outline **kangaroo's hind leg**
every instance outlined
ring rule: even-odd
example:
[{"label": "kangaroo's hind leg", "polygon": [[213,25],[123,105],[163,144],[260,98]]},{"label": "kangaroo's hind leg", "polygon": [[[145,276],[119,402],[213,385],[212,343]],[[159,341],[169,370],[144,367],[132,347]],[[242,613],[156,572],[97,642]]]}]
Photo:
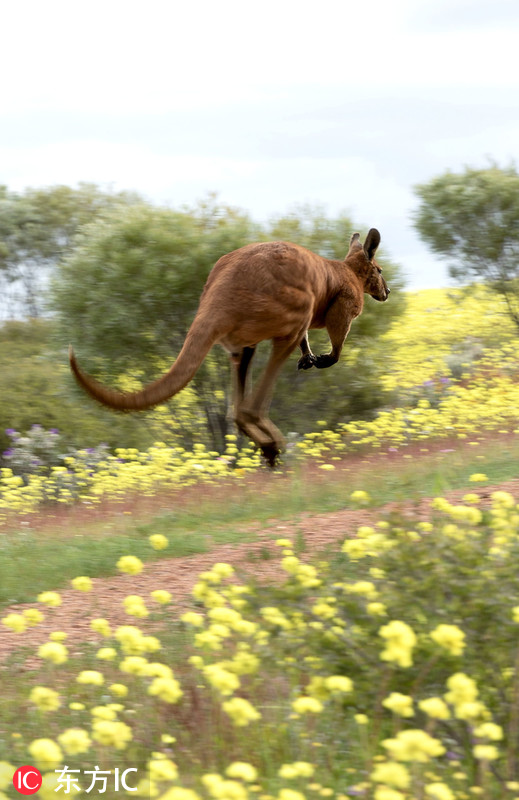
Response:
[{"label": "kangaroo's hind leg", "polygon": [[232,354],[231,359],[233,370],[233,391],[234,421],[240,431],[249,438],[264,451],[264,448],[268,448],[272,440],[272,436],[259,428],[253,419],[243,412],[243,408],[247,395],[248,371],[255,352],[255,347],[244,347],[240,353]]},{"label": "kangaroo's hind leg", "polygon": [[276,379],[282,365],[300,342],[304,331],[294,338],[278,338],[273,340],[271,355],[264,372],[252,394],[246,397],[236,412],[236,420],[238,427],[248,435],[260,447],[265,458],[270,466],[274,466],[279,455],[284,445],[284,440],[281,433],[268,417],[268,413]]}]

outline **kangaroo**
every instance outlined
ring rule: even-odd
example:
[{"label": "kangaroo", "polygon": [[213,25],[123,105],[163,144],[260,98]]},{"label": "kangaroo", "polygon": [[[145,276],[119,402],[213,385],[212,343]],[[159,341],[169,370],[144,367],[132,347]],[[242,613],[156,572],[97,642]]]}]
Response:
[{"label": "kangaroo", "polygon": [[[122,411],[144,410],[166,401],[189,383],[214,344],[221,344],[230,355],[233,374],[234,419],[238,428],[260,448],[268,464],[273,467],[283,448],[283,436],[268,417],[276,377],[285,361],[299,345],[301,352],[297,367],[303,370],[328,368],[337,362],[352,322],[362,312],[365,292],[382,303],[388,299],[390,291],[374,258],[381,239],[378,230],[371,228],[362,246],[359,233],[353,233],[345,261],[327,259],[295,244],[281,241],[249,244],[221,257],[214,266],[203,289],[198,309],[179,355],[169,371],[156,381],[133,393],[124,393],[106,387],[80,369],[71,346],[69,352],[70,366],[78,382],[94,399],[111,408]],[[272,339],[272,350],[266,367],[254,390],[247,391],[247,374],[258,342]],[[332,350],[324,355],[313,355],[308,338],[308,329],[327,328]]]}]

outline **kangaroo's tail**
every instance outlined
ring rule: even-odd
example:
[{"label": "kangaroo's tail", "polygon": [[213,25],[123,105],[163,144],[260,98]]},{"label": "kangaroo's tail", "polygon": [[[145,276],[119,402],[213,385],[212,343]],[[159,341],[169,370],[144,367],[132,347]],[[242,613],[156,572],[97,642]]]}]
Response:
[{"label": "kangaroo's tail", "polygon": [[69,348],[69,359],[71,369],[77,381],[87,393],[99,402],[111,408],[122,411],[144,410],[166,401],[186,386],[192,379],[217,338],[212,330],[207,330],[208,326],[195,318],[178,357],[168,372],[152,383],[133,393],[125,393],[106,387],[81,369],[78,364],[72,347]]}]

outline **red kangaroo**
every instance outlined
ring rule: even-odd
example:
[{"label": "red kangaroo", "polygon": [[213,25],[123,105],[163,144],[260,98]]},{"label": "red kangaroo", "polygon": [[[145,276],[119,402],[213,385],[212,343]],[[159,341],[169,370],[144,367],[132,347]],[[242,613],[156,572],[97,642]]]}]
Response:
[{"label": "red kangaroo", "polygon": [[[133,393],[123,393],[106,387],[81,370],[71,347],[69,354],[71,368],[78,382],[94,399],[107,406],[120,411],[144,410],[166,401],[189,383],[214,344],[221,344],[230,355],[233,369],[234,399],[234,416],[237,427],[259,447],[270,466],[274,465],[284,443],[281,433],[267,416],[276,378],[282,365],[298,345],[302,353],[298,363],[298,369],[328,368],[337,362],[352,322],[362,312],[365,292],[380,302],[387,301],[390,291],[373,256],[380,244],[380,233],[371,228],[363,246],[358,233],[352,235],[348,253],[343,261],[326,259],[300,246],[283,241],[250,244],[221,257],[214,266],[204,287],[199,306],[180,353],[170,370],[156,381]],[[246,390],[247,373],[258,342],[272,339],[272,349],[266,369],[253,390]],[[310,349],[307,331],[326,327],[330,339],[331,352],[315,356]]]}]

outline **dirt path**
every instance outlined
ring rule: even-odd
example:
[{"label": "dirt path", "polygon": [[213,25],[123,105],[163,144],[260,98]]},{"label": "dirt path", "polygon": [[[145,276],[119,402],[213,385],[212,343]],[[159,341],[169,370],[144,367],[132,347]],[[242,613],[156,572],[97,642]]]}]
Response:
[{"label": "dirt path", "polygon": [[[376,510],[346,510],[319,515],[302,515],[295,519],[257,531],[254,541],[234,545],[228,544],[215,547],[209,552],[186,557],[166,558],[145,565],[143,572],[137,576],[122,575],[93,579],[93,591],[85,593],[70,589],[60,591],[63,602],[60,607],[44,609],[45,621],[20,635],[0,626],[0,660],[19,647],[36,646],[47,640],[52,631],[64,631],[68,634],[67,645],[72,652],[79,652],[84,642],[98,641],[99,637],[90,630],[90,620],[95,617],[106,617],[112,625],[140,624],[139,620],[127,615],[123,610],[122,601],[129,593],[143,596],[150,609],[154,604],[148,594],[155,589],[167,589],[173,596],[173,613],[191,606],[190,594],[199,574],[217,562],[230,563],[236,568],[240,577],[252,576],[263,581],[278,580],[282,572],[275,557],[279,550],[274,543],[276,537],[290,538],[303,537],[305,553],[310,556],[349,536],[354,536],[359,525],[370,524],[394,511],[414,519],[428,519],[430,512],[430,499],[423,498],[417,502],[407,505],[392,503]],[[494,490],[503,489],[519,499],[519,478],[497,486],[473,487],[469,490],[478,493],[485,504]],[[447,493],[446,497],[452,502],[460,502],[468,490],[464,489]],[[4,613],[19,612],[31,607],[43,608],[38,604],[11,605]]]}]

